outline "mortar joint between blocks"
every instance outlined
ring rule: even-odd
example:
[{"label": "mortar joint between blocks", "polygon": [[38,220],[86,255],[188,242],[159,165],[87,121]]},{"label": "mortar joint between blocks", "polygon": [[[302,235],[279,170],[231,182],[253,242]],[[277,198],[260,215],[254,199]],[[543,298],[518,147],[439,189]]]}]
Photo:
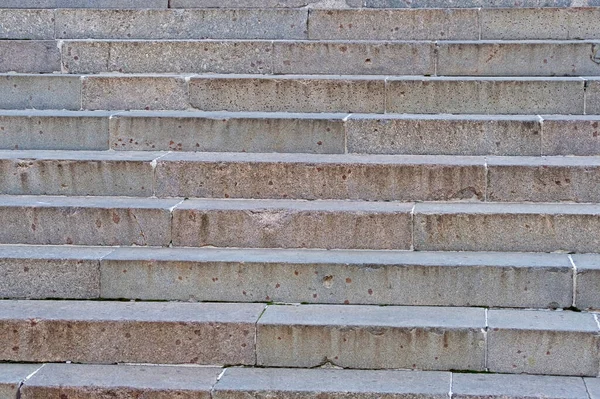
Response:
[{"label": "mortar joint between blocks", "polygon": [[572,256],[569,253],[568,258],[572,266],[572,271],[573,275],[572,280],[572,307],[576,308],[576,303],[577,283],[577,267]]}]

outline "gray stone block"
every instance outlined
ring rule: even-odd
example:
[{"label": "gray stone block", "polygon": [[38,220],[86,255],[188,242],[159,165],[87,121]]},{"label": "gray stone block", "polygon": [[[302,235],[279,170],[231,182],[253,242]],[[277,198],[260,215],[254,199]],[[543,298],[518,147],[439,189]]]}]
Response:
[{"label": "gray stone block", "polygon": [[414,217],[414,246],[416,250],[451,251],[521,251],[544,252],[565,251],[572,252],[595,252],[600,245],[600,238],[597,233],[600,228],[600,206],[593,204],[522,204],[500,203],[425,203],[416,205]]},{"label": "gray stone block", "polygon": [[323,10],[311,10],[309,16],[309,39],[373,40],[479,40],[478,19],[478,10],[425,9],[417,10],[369,10],[365,9],[343,10],[321,9]]},{"label": "gray stone block", "polygon": [[467,308],[385,307],[371,306],[309,305],[268,306],[258,323],[257,340],[257,365],[273,367],[313,367],[328,363],[345,368],[380,369],[400,368],[409,369],[438,370],[460,369],[465,370],[483,370],[485,366],[485,344],[484,335],[485,317],[483,309]]},{"label": "gray stone block", "polygon": [[207,75],[192,77],[190,83],[190,101],[192,106],[198,109],[209,111],[255,111],[312,112],[368,112],[383,113],[385,109],[385,81],[384,77],[338,76],[316,76],[312,75],[296,76],[276,76],[264,77],[253,75]]},{"label": "gray stone block", "polygon": [[487,366],[491,372],[564,375],[575,376],[597,376],[599,371],[598,356],[598,346],[600,339],[594,315],[585,313],[520,310],[488,310],[488,343]]},{"label": "gray stone block", "polygon": [[214,367],[179,367],[123,365],[87,365],[65,364],[47,364],[29,380],[24,385],[21,390],[21,399],[69,397],[73,398],[84,397],[92,399],[98,399],[104,397],[136,397],[161,398],[176,397],[182,399],[211,399],[210,391],[222,369]]},{"label": "gray stone block", "polygon": [[140,8],[144,9],[151,8],[167,8],[168,4],[168,0],[4,0],[2,8],[24,8],[28,9],[45,8]]},{"label": "gray stone block", "polygon": [[44,111],[29,110],[25,111],[17,110],[2,110],[0,114],[0,149],[25,150],[108,150],[109,113],[103,112]]},{"label": "gray stone block", "polygon": [[362,0],[334,0],[329,2],[321,0],[234,0],[171,0],[171,8],[199,8],[203,7],[230,8],[234,7],[247,8],[293,8],[319,6],[321,3],[327,6],[342,7],[357,7],[362,5]]},{"label": "gray stone block", "polygon": [[12,244],[101,245],[137,245],[168,246],[171,240],[171,214],[170,209],[179,203],[179,199],[140,199],[113,197],[58,197],[36,196],[1,196],[0,201],[0,219],[11,228],[0,231],[0,243]]},{"label": "gray stone block", "polygon": [[26,39],[33,40],[54,39],[54,10],[38,10],[26,9],[20,10],[0,8],[0,39]]},{"label": "gray stone block", "polygon": [[100,259],[114,250],[110,248],[84,247],[20,246],[0,246],[0,273],[4,276],[0,283],[0,298],[26,298],[41,299],[52,298],[87,299],[98,298],[100,293]]},{"label": "gray stone block", "polygon": [[173,245],[180,246],[254,247],[259,248],[396,249],[410,249],[412,239],[411,212],[413,205],[409,203],[388,203],[336,201],[302,201],[280,200],[261,201],[253,200],[191,200],[183,203],[173,211]]},{"label": "gray stone block", "polygon": [[600,155],[600,117],[583,115],[579,116],[569,116],[543,115],[543,124],[542,155],[570,155],[587,156]]},{"label": "gray stone block", "polygon": [[600,48],[600,42],[566,41],[554,41],[550,42],[530,41],[474,41],[470,42],[441,42],[437,43],[438,59],[436,74],[450,76],[588,76],[600,75],[600,65],[593,60],[595,54]]},{"label": "gray stone block", "polygon": [[365,6],[375,8],[450,8],[458,7],[461,8],[514,8],[518,9],[523,8],[556,7],[574,7],[595,6],[599,5],[598,0],[520,0],[516,2],[513,0],[365,0]]},{"label": "gray stone block", "polygon": [[126,363],[183,364],[233,364],[252,365],[255,361],[255,324],[266,305],[260,304],[138,303],[126,302],[64,301],[26,301],[13,300],[0,302],[0,331],[4,340],[12,344],[0,347],[0,358],[9,361],[32,362]]},{"label": "gray stone block", "polygon": [[120,75],[96,75],[83,77],[82,86],[82,108],[89,110],[127,110],[131,109],[146,110],[182,110],[188,108],[188,86],[184,77],[178,76],[159,75],[155,76],[149,75],[126,76]]},{"label": "gray stone block", "polygon": [[99,152],[77,151],[13,151],[0,151],[0,193],[11,195],[51,195],[134,196],[151,197],[154,192],[154,174],[151,162],[165,154],[157,152]]},{"label": "gray stone block", "polygon": [[589,399],[582,378],[568,377],[521,375],[485,375],[463,374],[453,373],[452,378],[452,398],[461,399],[486,398],[543,398],[566,399]]},{"label": "gray stone block", "polygon": [[156,196],[161,197],[240,198],[271,199],[338,199],[392,201],[471,199],[482,199],[485,194],[485,159],[478,157],[467,157],[364,155],[279,154],[201,153],[171,153],[159,159],[156,169]]},{"label": "gray stone block", "polygon": [[596,202],[600,196],[600,160],[594,157],[488,157],[487,162],[487,201],[496,201],[520,202],[524,201],[543,202],[568,201],[573,202]]},{"label": "gray stone block", "polygon": [[132,112],[115,114],[110,120],[110,147],[115,150],[168,150],[172,151],[243,152],[257,152],[261,153],[276,152],[303,153],[345,153],[345,144],[344,119],[348,114],[317,114],[198,112],[183,111],[181,112]]},{"label": "gray stone block", "polygon": [[0,40],[0,72],[37,73],[61,72],[61,57],[60,52],[55,41],[21,40]]},{"label": "gray stone block", "polygon": [[600,378],[584,378],[584,380],[589,396],[590,399],[596,399],[600,398]]},{"label": "gray stone block", "polygon": [[585,94],[585,113],[591,115],[600,115],[600,80],[591,78],[593,79],[587,79],[586,83]]},{"label": "gray stone block", "polygon": [[437,399],[447,399],[450,385],[450,374],[441,372],[421,372],[378,370],[374,371],[368,370],[294,369],[228,368],[215,387],[213,394],[214,399],[240,399],[250,397],[275,397],[285,399],[297,398],[302,399],[318,396],[324,399],[332,399],[342,397],[350,399],[366,399],[376,397],[388,398]]},{"label": "gray stone block", "polygon": [[56,109],[81,110],[81,79],[79,76],[67,75],[39,75],[17,74],[2,74],[0,77],[0,90],[3,94],[0,98],[0,109]]},{"label": "gray stone block", "polygon": [[346,122],[347,146],[350,153],[401,154],[436,155],[539,155],[542,125],[539,116],[475,116],[463,115],[459,116],[447,115],[362,115],[352,114]]},{"label": "gray stone block", "polygon": [[411,77],[387,78],[386,97],[386,113],[423,113],[428,114],[437,113],[498,114],[528,114],[547,113],[584,114],[584,81],[579,78],[498,78],[443,77],[433,78]]},{"label": "gray stone block", "polygon": [[597,288],[600,287],[600,255],[594,254],[580,254],[576,255],[571,255],[577,270],[576,285],[575,306],[581,309],[600,309],[600,290]]},{"label": "gray stone block", "polygon": [[433,43],[404,42],[357,42],[323,41],[279,41],[274,43],[273,73],[278,74],[347,74],[382,75],[386,74],[399,75],[435,75],[435,48]]},{"label": "gray stone block", "polygon": [[57,38],[70,39],[306,39],[307,10],[291,9],[242,9],[238,4],[231,9],[161,10],[56,10]]},{"label": "gray stone block", "polygon": [[43,365],[27,364],[0,364],[0,398],[5,399],[12,399],[17,397],[20,384],[29,376],[37,371]]}]

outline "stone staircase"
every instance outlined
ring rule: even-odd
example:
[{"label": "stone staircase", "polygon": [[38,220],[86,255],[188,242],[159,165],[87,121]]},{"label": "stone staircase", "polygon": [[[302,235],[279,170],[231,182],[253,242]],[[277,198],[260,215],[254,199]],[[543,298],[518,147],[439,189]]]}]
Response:
[{"label": "stone staircase", "polygon": [[600,0],[331,0],[3,0],[0,6],[0,374],[0,399],[208,398],[463,399],[511,398],[600,399],[600,386],[600,220]]}]

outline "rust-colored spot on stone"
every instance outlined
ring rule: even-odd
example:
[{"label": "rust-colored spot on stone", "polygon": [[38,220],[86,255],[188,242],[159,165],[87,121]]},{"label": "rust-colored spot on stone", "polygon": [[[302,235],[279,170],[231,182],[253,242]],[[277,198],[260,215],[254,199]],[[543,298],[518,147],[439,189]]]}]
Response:
[{"label": "rust-colored spot on stone", "polygon": [[19,349],[19,346],[15,346],[11,349],[15,352],[19,351],[20,347]]},{"label": "rust-colored spot on stone", "polygon": [[344,303],[344,304],[348,305],[350,303],[349,300],[345,300]]},{"label": "rust-colored spot on stone", "polygon": [[299,273],[296,269],[296,271],[294,271],[294,273],[297,277],[299,274]]},{"label": "rust-colored spot on stone", "polygon": [[346,280],[345,280],[347,284],[353,283],[352,282],[351,278],[346,278]]},{"label": "rust-colored spot on stone", "polygon": [[371,289],[369,289],[368,292],[369,295],[373,295],[373,290]]},{"label": "rust-colored spot on stone", "polygon": [[36,225],[35,224],[31,224],[31,229],[34,231],[36,231]]},{"label": "rust-colored spot on stone", "polygon": [[177,339],[175,342],[175,345],[181,345],[181,340]]},{"label": "rust-colored spot on stone", "polygon": [[278,282],[275,286],[275,288],[280,288],[280,284]]},{"label": "rust-colored spot on stone", "polygon": [[119,224],[121,219],[120,220],[120,216],[117,213],[113,212],[112,217],[112,219],[115,224]]},{"label": "rust-colored spot on stone", "polygon": [[129,333],[125,333],[125,337],[127,338],[131,338],[131,334]]},{"label": "rust-colored spot on stone", "polygon": [[23,270],[25,271],[23,272],[28,272],[30,270],[29,267],[25,266]]}]

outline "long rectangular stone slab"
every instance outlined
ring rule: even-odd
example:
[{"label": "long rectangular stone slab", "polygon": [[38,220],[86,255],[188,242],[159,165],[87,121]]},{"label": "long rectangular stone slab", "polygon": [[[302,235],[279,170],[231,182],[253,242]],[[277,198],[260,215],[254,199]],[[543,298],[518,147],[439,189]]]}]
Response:
[{"label": "long rectangular stone slab", "polygon": [[179,300],[252,302],[267,301],[292,303],[371,304],[430,306],[467,306],[563,308],[572,306],[573,286],[572,266],[567,256],[562,254],[504,253],[484,253],[377,251],[241,249],[185,248],[120,248],[101,259],[101,296],[108,299]]},{"label": "long rectangular stone slab", "polygon": [[487,365],[491,372],[542,374],[584,376],[597,376],[599,371],[599,346],[600,341],[599,328],[593,314],[586,313],[519,310],[488,310],[488,325],[489,323]]},{"label": "long rectangular stone slab", "polygon": [[107,197],[60,197],[38,196],[0,196],[0,219],[10,229],[0,229],[0,243],[11,244],[126,245],[168,246],[171,240],[171,209],[182,201],[178,199],[170,199]]},{"label": "long rectangular stone slab", "polygon": [[576,285],[575,306],[581,309],[600,309],[600,293],[598,289],[600,282],[600,255],[596,254],[576,254],[571,256],[573,262],[577,271],[576,278]]},{"label": "long rectangular stone slab", "polygon": [[485,366],[485,310],[473,308],[449,308],[318,305],[294,305],[290,306],[268,306],[258,323],[257,338],[257,365],[273,367],[313,367],[329,363],[346,368],[377,369],[396,368],[434,370],[460,369],[465,370],[483,370]]},{"label": "long rectangular stone slab", "polygon": [[29,364],[0,364],[0,398],[5,399],[12,399],[17,397],[21,383],[25,380],[32,374],[39,370],[43,365]]},{"label": "long rectangular stone slab", "polygon": [[0,97],[0,109],[54,109],[77,110],[81,110],[81,77],[73,75],[57,75],[48,74],[44,75],[26,74],[0,74],[0,90],[3,94]]},{"label": "long rectangular stone slab", "polygon": [[24,384],[20,391],[21,399],[73,397],[99,398],[103,396],[124,397],[153,397],[160,398],[175,397],[183,399],[211,399],[211,388],[216,384],[217,378],[223,369],[215,367],[192,367],[137,365],[88,365],[66,364],[47,364]]},{"label": "long rectangular stone slab", "polygon": [[3,339],[7,344],[0,347],[0,358],[4,361],[39,362],[63,362],[67,361],[93,363],[215,364],[253,365],[255,361],[255,324],[266,305],[261,304],[153,303],[67,301],[12,301],[0,301],[0,329]]},{"label": "long rectangular stone slab", "polygon": [[[170,8],[230,8],[234,7],[247,8],[295,8],[311,6],[322,4],[322,0],[171,0],[170,4]],[[358,7],[362,6],[363,0],[335,0],[335,6],[342,7]]]},{"label": "long rectangular stone slab", "polygon": [[351,397],[358,399],[377,397],[395,398],[434,399],[447,399],[450,388],[450,373],[438,372],[423,372],[380,370],[344,370],[322,369],[290,369],[228,368],[215,387],[212,398],[219,399],[240,399],[251,395],[255,397],[300,398],[308,398],[318,396],[322,398]]},{"label": "long rectangular stone slab", "polygon": [[49,298],[64,299],[91,299],[100,297],[100,260],[115,250],[111,248],[87,247],[32,246],[0,245],[0,273],[4,277],[0,282],[0,298],[18,298],[43,299]]},{"label": "long rectangular stone slab", "polygon": [[543,115],[543,126],[542,155],[568,155],[591,156],[600,154],[600,117],[595,115],[571,115],[567,116],[555,115]]},{"label": "long rectangular stone slab", "polygon": [[26,39],[33,40],[54,39],[54,10],[12,9],[6,9],[3,3],[3,7],[0,11],[0,39]]},{"label": "long rectangular stone slab", "polygon": [[258,248],[399,249],[410,249],[412,239],[411,212],[413,207],[412,203],[374,202],[271,200],[230,200],[189,200],[178,206],[173,213],[173,246],[253,247]]},{"label": "long rectangular stone slab", "polygon": [[[586,80],[585,97],[586,102],[585,107],[585,113],[591,115],[600,115],[600,79],[590,78]],[[596,58],[600,60],[600,56]]]},{"label": "long rectangular stone slab", "polygon": [[600,6],[599,0],[521,0],[516,3],[514,0],[464,0],[449,2],[445,0],[365,0],[364,7],[379,8],[452,8],[456,7],[463,8],[517,8],[515,9],[526,8],[557,7],[573,7]]},{"label": "long rectangular stone slab", "polygon": [[143,9],[150,8],[168,8],[168,0],[4,0],[2,8],[25,8],[29,9],[44,8],[139,8]]},{"label": "long rectangular stone slab", "polygon": [[240,198],[289,199],[339,199],[401,201],[467,199],[483,199],[485,192],[485,159],[480,157],[469,157],[365,155],[279,154],[223,153],[171,153],[159,159],[156,168],[156,196],[161,197]]},{"label": "long rectangular stone slab", "polygon": [[497,203],[420,203],[415,206],[414,215],[414,246],[416,250],[451,251],[521,251],[544,252],[564,251],[573,252],[595,252],[600,245],[600,238],[597,233],[600,228],[600,206],[596,204],[565,204]]},{"label": "long rectangular stone slab", "polygon": [[600,398],[600,378],[584,378],[584,380],[589,396],[590,399],[596,399]]},{"label": "long rectangular stone slab", "polygon": [[56,42],[53,40],[0,40],[0,73],[14,72],[23,73],[44,73],[61,72],[61,54]]}]

